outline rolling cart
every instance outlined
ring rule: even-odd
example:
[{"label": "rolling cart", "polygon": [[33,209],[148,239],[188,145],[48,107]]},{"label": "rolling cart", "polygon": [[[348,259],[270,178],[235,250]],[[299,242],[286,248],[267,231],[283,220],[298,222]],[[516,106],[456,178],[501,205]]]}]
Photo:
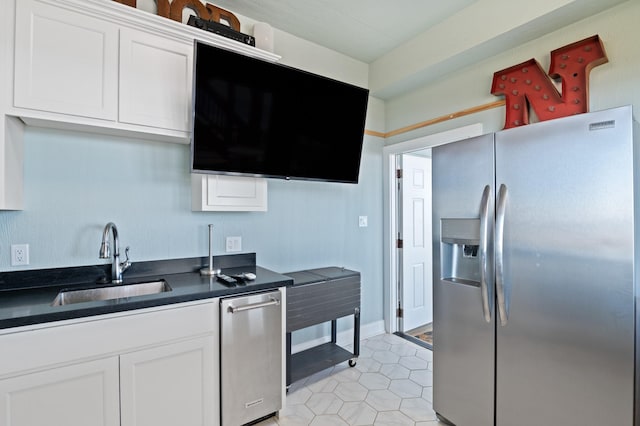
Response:
[{"label": "rolling cart", "polygon": [[[360,327],[360,273],[336,266],[316,269],[292,272],[284,274],[293,279],[293,286],[287,288],[286,307],[286,382],[288,388],[291,383],[347,360],[350,367],[355,367],[359,353]],[[331,321],[331,337],[329,342],[292,354],[291,349],[292,332],[311,326]],[[337,319],[353,315],[354,322],[353,333],[353,353],[337,345]]]}]

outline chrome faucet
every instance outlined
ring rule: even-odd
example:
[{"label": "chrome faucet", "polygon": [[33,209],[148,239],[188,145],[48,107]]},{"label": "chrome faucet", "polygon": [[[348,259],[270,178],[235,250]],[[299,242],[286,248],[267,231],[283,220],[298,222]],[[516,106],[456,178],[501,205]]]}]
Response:
[{"label": "chrome faucet", "polygon": [[131,265],[129,258],[129,247],[126,247],[125,251],[126,259],[124,262],[120,262],[119,247],[119,241],[117,227],[113,222],[108,222],[104,229],[99,255],[100,259],[107,259],[110,257],[109,232],[111,230],[113,234],[113,259],[111,271],[112,273],[112,283],[118,284],[123,282],[122,275]]}]

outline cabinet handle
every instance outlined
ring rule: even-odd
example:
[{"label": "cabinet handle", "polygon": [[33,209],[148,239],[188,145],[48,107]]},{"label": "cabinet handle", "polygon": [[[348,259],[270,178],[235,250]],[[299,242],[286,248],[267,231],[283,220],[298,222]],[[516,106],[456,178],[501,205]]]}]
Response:
[{"label": "cabinet handle", "polygon": [[272,298],[267,302],[261,302],[250,304],[238,306],[229,306],[229,312],[234,313],[255,309],[276,305],[280,305],[280,300]]}]

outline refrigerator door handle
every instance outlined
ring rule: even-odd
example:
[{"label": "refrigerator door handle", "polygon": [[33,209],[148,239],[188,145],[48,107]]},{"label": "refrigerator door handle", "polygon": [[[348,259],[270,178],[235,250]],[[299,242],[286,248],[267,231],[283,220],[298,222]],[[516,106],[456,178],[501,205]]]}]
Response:
[{"label": "refrigerator door handle", "polygon": [[489,229],[489,203],[491,199],[491,187],[487,184],[484,188],[481,200],[480,213],[480,236],[479,240],[480,274],[480,283],[483,311],[483,315],[486,322],[491,323],[491,310],[489,296],[489,287],[487,282],[489,275],[489,260],[488,251]]},{"label": "refrigerator door handle", "polygon": [[506,210],[507,193],[508,193],[506,185],[501,184],[499,189],[497,202],[496,213],[495,249],[496,263],[496,284],[497,302],[501,325],[506,326],[508,319],[508,315],[505,297],[504,266],[504,261],[503,257],[504,253],[504,226]]}]

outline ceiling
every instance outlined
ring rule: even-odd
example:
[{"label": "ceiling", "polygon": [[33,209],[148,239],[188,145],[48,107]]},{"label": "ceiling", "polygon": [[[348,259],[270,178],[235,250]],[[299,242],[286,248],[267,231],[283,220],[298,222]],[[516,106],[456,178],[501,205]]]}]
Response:
[{"label": "ceiling", "polygon": [[[279,30],[344,54],[369,65],[368,86],[373,96],[386,101],[438,80],[448,74],[537,39],[621,3],[632,0],[488,0],[205,0],[240,16],[267,23]],[[531,59],[527,56],[521,60]]]},{"label": "ceiling", "polygon": [[268,23],[275,28],[331,49],[366,63],[370,63],[431,27],[472,4],[477,0],[403,0],[399,1],[379,0],[213,0],[211,2],[234,13],[259,21]]}]

